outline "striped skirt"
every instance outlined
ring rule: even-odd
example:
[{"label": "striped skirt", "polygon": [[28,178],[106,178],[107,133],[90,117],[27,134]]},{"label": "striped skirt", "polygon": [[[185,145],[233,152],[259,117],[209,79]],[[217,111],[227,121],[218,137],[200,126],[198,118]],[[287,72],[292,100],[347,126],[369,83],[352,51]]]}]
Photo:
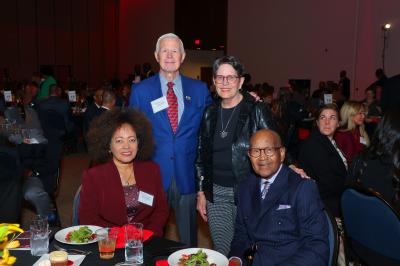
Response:
[{"label": "striped skirt", "polygon": [[234,226],[236,217],[236,213],[237,209],[234,203],[234,192],[232,187],[225,187],[214,184],[213,187],[213,203],[207,201],[207,212],[209,227],[211,235],[215,250],[227,256],[230,250],[230,245],[233,238],[234,230]]}]

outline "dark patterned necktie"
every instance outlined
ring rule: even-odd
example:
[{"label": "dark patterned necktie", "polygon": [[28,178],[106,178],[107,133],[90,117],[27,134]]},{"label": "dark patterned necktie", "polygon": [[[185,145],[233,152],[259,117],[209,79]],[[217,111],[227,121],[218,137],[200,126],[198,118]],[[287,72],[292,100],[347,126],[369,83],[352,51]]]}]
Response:
[{"label": "dark patterned necktie", "polygon": [[265,181],[263,184],[264,186],[261,193],[261,198],[264,200],[266,196],[266,195],[268,192],[270,186],[270,182],[269,181]]},{"label": "dark patterned necktie", "polygon": [[172,82],[168,82],[167,84],[168,88],[167,93],[167,101],[169,106],[167,110],[167,112],[170,122],[172,129],[175,135],[178,124],[178,105],[177,98],[175,94],[173,89],[174,83]]}]

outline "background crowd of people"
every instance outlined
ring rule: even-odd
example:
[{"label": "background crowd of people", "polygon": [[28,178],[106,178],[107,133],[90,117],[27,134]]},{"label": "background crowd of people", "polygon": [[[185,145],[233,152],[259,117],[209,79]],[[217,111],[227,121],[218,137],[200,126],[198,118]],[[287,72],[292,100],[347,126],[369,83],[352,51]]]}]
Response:
[{"label": "background crowd of people", "polygon": [[[396,208],[400,207],[400,113],[392,106],[381,108],[381,95],[385,95],[385,75],[379,68],[376,73],[378,80],[365,89],[365,98],[362,102],[351,99],[350,81],[343,69],[337,83],[319,82],[319,86],[310,97],[305,89],[294,84],[277,90],[267,83],[251,85],[251,78],[239,60],[231,55],[216,59],[213,65],[213,88],[209,91],[205,83],[183,76],[178,70],[185,59],[184,43],[174,34],[165,34],[158,39],[154,54],[160,68],[159,73],[154,73],[149,64],[137,65],[127,81],[122,83],[114,79],[93,90],[77,86],[75,100],[68,99],[69,86],[61,87],[48,68],[43,68],[40,74],[34,74],[31,81],[16,86],[12,93],[12,102],[0,98],[1,154],[3,158],[15,158],[15,171],[8,167],[2,176],[2,191],[13,194],[14,206],[21,206],[15,191],[21,190],[25,200],[31,202],[39,214],[49,216],[50,222],[59,223],[53,198],[57,185],[62,154],[73,151],[79,142],[84,143],[91,157],[90,167],[83,172],[79,211],[79,222],[107,227],[123,225],[130,222],[141,222],[158,236],[163,236],[170,209],[175,213],[180,240],[190,246],[197,246],[197,210],[203,220],[208,223],[214,249],[228,256],[238,246],[232,246],[232,238],[249,244],[253,239],[244,241],[243,230],[248,230],[248,235],[258,231],[258,227],[246,221],[253,218],[238,212],[238,203],[247,204],[246,200],[265,196],[264,191],[272,194],[265,199],[286,193],[281,187],[287,181],[290,192],[287,198],[295,207],[306,199],[290,194],[297,189],[307,191],[316,202],[312,210],[298,209],[310,216],[284,214],[303,223],[307,217],[321,224],[323,208],[340,219],[340,197],[347,183],[356,182],[377,191]],[[257,238],[264,244],[259,246],[259,253],[291,230],[301,233],[291,239],[293,246],[281,248],[292,256],[293,250],[300,249],[302,241],[321,241],[311,257],[301,262],[326,261],[326,225],[323,221],[320,227],[308,231],[302,226],[260,232]],[[2,207],[0,220],[19,221],[20,207],[14,208],[14,212]],[[254,185],[249,176],[256,177],[259,192],[245,195],[243,186]],[[259,183],[259,179],[273,180],[268,185]],[[313,184],[301,178],[314,180],[317,188]],[[292,207],[278,205],[278,209]]]}]

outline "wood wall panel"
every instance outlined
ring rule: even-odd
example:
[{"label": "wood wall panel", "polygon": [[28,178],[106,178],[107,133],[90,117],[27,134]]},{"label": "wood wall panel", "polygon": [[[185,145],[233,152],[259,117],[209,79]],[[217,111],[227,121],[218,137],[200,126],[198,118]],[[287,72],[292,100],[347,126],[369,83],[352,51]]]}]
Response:
[{"label": "wood wall panel", "polygon": [[39,71],[38,50],[36,34],[37,34],[36,21],[36,0],[26,0],[18,2],[23,2],[23,6],[19,6],[19,46],[20,62],[17,76],[21,76],[26,78],[30,78],[30,74],[34,72]]},{"label": "wood wall panel", "polygon": [[55,7],[55,61],[56,65],[72,65],[72,39],[71,8],[71,1],[54,1]]},{"label": "wood wall panel", "polygon": [[90,87],[98,86],[102,81],[117,76],[123,80],[132,71],[134,64],[140,64],[149,61],[156,65],[153,56],[154,46],[158,36],[164,33],[174,31],[174,0],[160,1],[152,0],[13,0],[0,1],[0,35],[7,37],[0,42],[0,68],[6,68],[10,71],[12,78],[17,80],[30,79],[33,72],[38,71],[40,65],[70,66],[73,77],[80,81],[87,81]]},{"label": "wood wall panel", "polygon": [[88,80],[89,74],[89,63],[88,52],[89,48],[88,35],[88,11],[87,0],[72,0],[73,12],[72,20],[73,30],[73,75],[79,80]]},{"label": "wood wall panel", "polygon": [[52,65],[56,63],[55,60],[56,56],[55,55],[56,50],[55,49],[56,42],[55,41],[55,28],[54,5],[54,0],[37,0],[36,4],[37,6],[36,12],[37,16],[37,34],[39,65]]},{"label": "wood wall panel", "polygon": [[10,75],[14,78],[16,74],[18,67],[18,61],[19,56],[17,47],[18,45],[18,39],[17,6],[17,1],[1,1],[0,14],[0,35],[5,37],[0,41],[0,68],[8,68],[10,71]]},{"label": "wood wall panel", "polygon": [[104,0],[104,33],[103,37],[104,45],[104,49],[103,53],[104,57],[104,71],[106,79],[110,79],[115,76],[118,76],[118,47],[117,43],[118,35],[118,28],[117,30],[118,25],[117,21],[118,17],[117,13],[118,11],[117,7],[115,4],[114,0]]},{"label": "wood wall panel", "polygon": [[103,59],[103,44],[104,46],[103,37],[103,15],[102,0],[89,0],[88,24],[89,42],[89,48],[88,52],[89,62],[89,83],[94,85],[99,86],[101,82],[104,78],[103,69],[104,60]]}]

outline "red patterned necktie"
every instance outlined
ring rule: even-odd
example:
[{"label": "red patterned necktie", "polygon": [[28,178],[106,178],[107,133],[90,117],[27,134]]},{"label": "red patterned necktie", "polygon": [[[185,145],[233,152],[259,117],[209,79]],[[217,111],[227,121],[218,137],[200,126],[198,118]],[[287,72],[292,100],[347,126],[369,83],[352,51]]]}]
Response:
[{"label": "red patterned necktie", "polygon": [[167,101],[169,106],[167,110],[167,112],[170,122],[172,129],[175,135],[178,124],[178,105],[177,98],[175,94],[173,89],[174,83],[172,82],[168,82],[167,84],[168,88],[167,93]]}]

